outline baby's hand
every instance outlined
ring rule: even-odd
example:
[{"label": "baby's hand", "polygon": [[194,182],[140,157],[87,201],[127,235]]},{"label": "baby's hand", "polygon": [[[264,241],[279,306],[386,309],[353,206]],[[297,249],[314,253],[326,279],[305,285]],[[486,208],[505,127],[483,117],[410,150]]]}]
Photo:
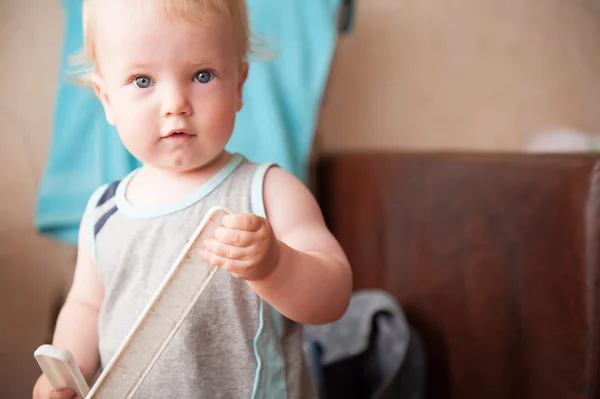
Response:
[{"label": "baby's hand", "polygon": [[214,238],[209,238],[204,241],[205,249],[202,254],[203,258],[215,266],[221,267],[229,272],[236,278],[246,280],[260,280],[268,276],[277,266],[279,255],[279,249],[278,242],[269,223],[266,219],[250,213],[244,214],[228,214],[223,217],[223,226],[216,229]]},{"label": "baby's hand", "polygon": [[43,373],[38,379],[34,387],[33,395],[33,399],[73,399],[77,398],[72,390],[68,389],[54,390],[46,376]]}]

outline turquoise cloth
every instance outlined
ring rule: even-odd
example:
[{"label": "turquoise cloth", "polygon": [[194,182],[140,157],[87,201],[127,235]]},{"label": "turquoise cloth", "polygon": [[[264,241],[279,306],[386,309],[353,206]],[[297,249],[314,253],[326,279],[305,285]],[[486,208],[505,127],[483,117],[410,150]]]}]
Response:
[{"label": "turquoise cloth", "polygon": [[[244,107],[238,114],[233,136],[227,147],[228,151],[239,152],[255,162],[275,162],[307,183],[308,163],[320,104],[335,47],[337,32],[337,15],[341,0],[248,0],[251,28],[253,33],[266,40],[267,50],[273,54],[270,59],[251,58],[250,73],[244,90]],[[36,211],[36,228],[42,233],[71,244],[76,244],[79,223],[90,195],[100,185],[123,177],[140,164],[122,145],[114,128],[106,122],[101,106],[92,91],[74,86],[66,73],[61,73],[55,106],[51,143],[47,163],[39,189]],[[82,47],[81,0],[63,0],[65,27],[61,60],[63,72],[70,70],[66,58]]]}]

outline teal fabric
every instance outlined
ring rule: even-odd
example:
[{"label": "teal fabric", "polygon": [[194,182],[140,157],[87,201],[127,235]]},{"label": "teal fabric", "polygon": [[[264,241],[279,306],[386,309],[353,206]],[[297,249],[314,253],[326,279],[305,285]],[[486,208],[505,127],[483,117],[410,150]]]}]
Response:
[{"label": "teal fabric", "polygon": [[[248,0],[251,27],[253,33],[264,40],[271,55],[269,59],[252,57],[249,77],[245,87],[243,109],[238,114],[233,136],[227,147],[229,151],[241,153],[254,162],[274,162],[306,182],[308,175],[308,163],[320,104],[332,58],[337,34],[337,14],[341,0]],[[70,244],[76,244],[78,227],[88,199],[98,186],[123,177],[141,164],[123,148],[113,127],[106,123],[100,103],[91,91],[71,84],[71,78],[65,73],[61,73],[56,99],[51,143],[46,167],[39,189],[35,220],[37,231]],[[65,27],[61,60],[63,71],[68,71],[67,57],[80,49],[82,42],[81,10],[82,0],[63,0]]]}]

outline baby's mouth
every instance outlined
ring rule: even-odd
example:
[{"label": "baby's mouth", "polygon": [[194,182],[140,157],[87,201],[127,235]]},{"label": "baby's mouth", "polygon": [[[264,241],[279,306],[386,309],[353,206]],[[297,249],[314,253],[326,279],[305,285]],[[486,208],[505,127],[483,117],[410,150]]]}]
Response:
[{"label": "baby's mouth", "polygon": [[170,133],[166,136],[162,138],[170,141],[182,141],[187,140],[193,137],[193,135],[191,135],[185,132],[181,131],[175,131]]}]

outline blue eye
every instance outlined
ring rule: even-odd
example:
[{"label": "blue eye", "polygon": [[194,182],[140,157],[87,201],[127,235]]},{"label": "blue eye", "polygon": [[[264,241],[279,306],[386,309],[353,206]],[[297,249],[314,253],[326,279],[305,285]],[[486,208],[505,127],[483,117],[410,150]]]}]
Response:
[{"label": "blue eye", "polygon": [[204,70],[197,72],[194,78],[196,82],[204,84],[209,82],[212,80],[213,76],[211,72],[209,71]]},{"label": "blue eye", "polygon": [[151,85],[151,79],[145,76],[141,76],[136,78],[135,78],[133,82],[135,86],[142,89],[147,88]]}]

